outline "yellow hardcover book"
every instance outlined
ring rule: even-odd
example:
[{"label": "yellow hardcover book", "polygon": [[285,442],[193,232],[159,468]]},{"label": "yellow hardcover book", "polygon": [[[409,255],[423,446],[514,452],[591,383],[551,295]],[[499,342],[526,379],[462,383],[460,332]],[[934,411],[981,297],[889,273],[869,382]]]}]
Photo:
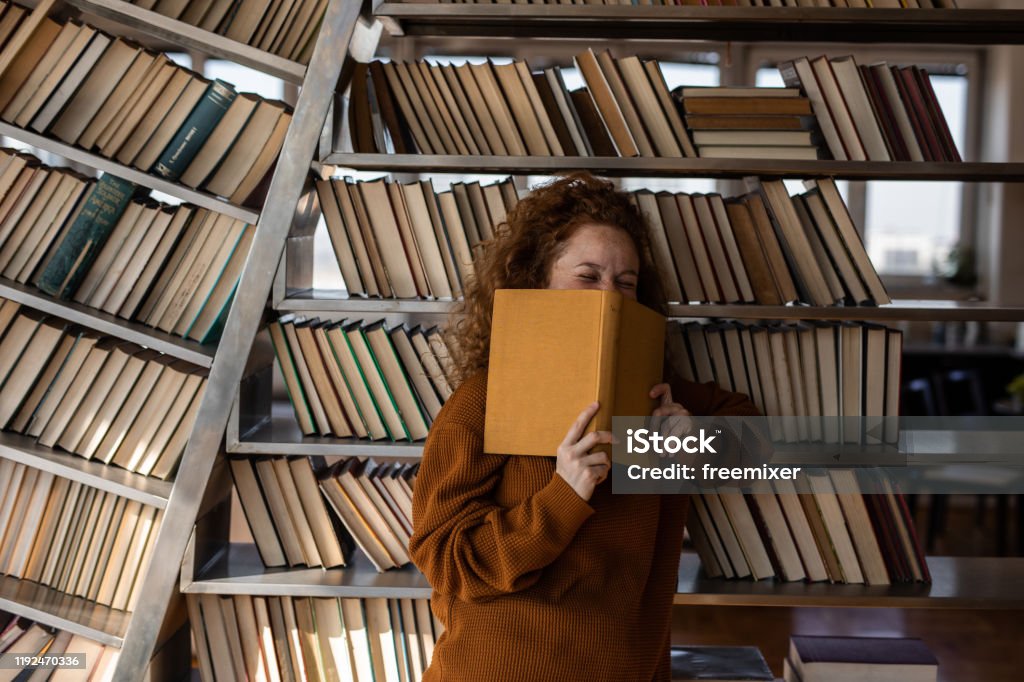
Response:
[{"label": "yellow hardcover book", "polygon": [[585,431],[611,430],[612,416],[650,415],[656,402],[649,398],[649,390],[662,380],[664,353],[665,320],[662,315],[616,292],[588,290],[500,290],[495,293],[488,378],[484,450],[488,453],[554,456],[570,425],[591,402],[600,400],[600,409]]}]

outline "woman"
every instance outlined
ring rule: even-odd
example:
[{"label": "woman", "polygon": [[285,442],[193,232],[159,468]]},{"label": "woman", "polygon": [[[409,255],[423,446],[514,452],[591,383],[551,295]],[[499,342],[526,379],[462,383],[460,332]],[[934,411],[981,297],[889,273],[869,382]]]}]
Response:
[{"label": "woman", "polygon": [[[447,629],[439,639],[425,680],[432,682],[628,681],[669,680],[670,621],[687,503],[685,496],[613,495],[606,480],[610,464],[606,454],[589,452],[596,444],[612,442],[610,431],[582,435],[598,404],[586,405],[552,458],[507,456],[483,452],[483,442],[490,313],[496,288],[610,289],[664,313],[664,302],[651,259],[645,222],[626,194],[587,174],[574,174],[537,189],[518,203],[477,263],[477,280],[466,288],[462,323],[455,331],[457,365],[462,382],[431,426],[415,488],[411,556],[433,586],[432,610]],[[675,380],[653,386],[650,395],[660,402],[653,415],[674,416],[758,413],[747,398],[713,386]]]}]

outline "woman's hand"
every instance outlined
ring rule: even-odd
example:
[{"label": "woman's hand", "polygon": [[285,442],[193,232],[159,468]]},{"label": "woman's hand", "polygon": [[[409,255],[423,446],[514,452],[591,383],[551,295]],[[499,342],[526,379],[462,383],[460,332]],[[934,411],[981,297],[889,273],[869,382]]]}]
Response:
[{"label": "woman's hand", "polygon": [[[657,431],[661,436],[666,437],[674,435],[681,438],[690,433],[694,426],[691,413],[679,403],[673,401],[669,383],[660,383],[653,386],[648,396],[656,400],[660,398],[659,405],[653,410],[650,428]],[[670,427],[665,429],[660,428],[667,422]]]},{"label": "woman's hand", "polygon": [[583,500],[589,501],[596,486],[607,478],[610,468],[610,461],[607,453],[601,452],[590,453],[589,451],[598,444],[614,442],[610,431],[595,431],[582,436],[587,425],[599,409],[599,402],[594,402],[582,411],[569,429],[563,441],[557,450],[556,473],[564,479]]}]

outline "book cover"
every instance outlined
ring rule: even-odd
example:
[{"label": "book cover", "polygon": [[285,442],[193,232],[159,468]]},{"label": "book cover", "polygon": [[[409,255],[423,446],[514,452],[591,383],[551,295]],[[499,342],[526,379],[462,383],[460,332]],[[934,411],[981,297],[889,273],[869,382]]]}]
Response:
[{"label": "book cover", "polygon": [[545,456],[554,456],[570,425],[587,405],[598,399],[601,407],[586,431],[611,429],[613,415],[649,415],[655,404],[648,396],[649,389],[662,380],[665,327],[665,317],[616,292],[585,290],[498,290],[495,295],[490,351],[484,450],[493,453]]}]

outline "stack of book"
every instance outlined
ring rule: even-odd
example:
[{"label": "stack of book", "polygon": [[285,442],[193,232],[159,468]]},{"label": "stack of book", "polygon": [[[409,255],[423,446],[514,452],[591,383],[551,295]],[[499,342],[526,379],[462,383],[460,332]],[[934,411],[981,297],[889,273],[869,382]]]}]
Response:
[{"label": "stack of book", "polygon": [[[781,181],[752,181],[752,194],[727,200],[720,195],[635,191],[632,199],[648,219],[653,246],[652,252],[668,301],[685,303],[756,303],[776,306],[789,303],[867,305],[890,303],[890,299],[865,250],[856,227],[832,179],[805,182],[808,191],[791,197]],[[427,291],[439,299],[461,294],[460,283],[472,273],[472,254],[478,244],[490,239],[518,198],[511,180],[482,187],[477,183],[455,183],[449,191],[434,194],[429,181],[407,185],[378,180],[364,184],[333,180],[318,183],[320,201],[339,266],[349,295],[416,297]],[[370,217],[363,208],[378,200]]]},{"label": "stack of book", "polygon": [[[88,25],[46,17],[39,25],[7,26],[6,35],[0,35],[0,45],[22,45],[0,76],[0,116],[7,122],[45,134],[147,172],[245,204],[259,205],[292,115],[285,103],[265,100],[253,94],[237,93],[229,83],[209,80],[127,40],[112,37]],[[24,8],[11,6],[7,11],[25,14]]]},{"label": "stack of book", "polygon": [[821,56],[813,59],[801,58],[779,64],[779,68],[787,86],[800,89],[809,99],[823,136],[832,155],[836,160],[905,161],[934,161],[961,162],[961,158],[927,73],[916,66],[890,66],[885,63],[858,66],[853,56],[834,58]]},{"label": "stack of book", "polygon": [[464,282],[473,274],[472,251],[480,242],[493,238],[495,231],[519,199],[511,180],[484,186],[476,182],[454,183],[449,191],[436,193],[430,180],[404,184],[379,180],[355,183],[335,179],[317,182],[318,198],[346,287],[350,294],[402,298],[451,298],[461,295]]},{"label": "stack of book", "polygon": [[325,322],[287,315],[269,325],[272,343],[302,433],[364,438],[414,441],[425,438],[430,424],[440,411],[442,402],[452,393],[454,375],[448,348],[440,330],[396,326],[388,331],[383,320],[367,325],[361,321],[343,322]]},{"label": "stack of book", "polygon": [[0,310],[0,427],[36,438],[40,446],[60,448],[88,459],[111,463],[142,475],[166,479],[174,473],[194,424],[207,380],[207,370],[121,340],[100,335],[3,299]]},{"label": "stack of book", "polygon": [[[875,417],[883,428],[893,426],[880,418],[898,416],[902,343],[901,331],[874,324],[815,321],[796,324],[743,324],[738,322],[698,323],[670,323],[667,330],[667,342],[675,370],[685,379],[702,383],[710,381],[725,389],[748,395],[763,415],[800,418],[774,421],[773,438],[785,442],[860,442],[861,434],[839,434],[840,420],[827,417]],[[895,434],[884,433],[883,441],[892,443]]]},{"label": "stack of book", "polygon": [[128,320],[136,320],[165,331],[205,343],[214,341],[219,335],[255,230],[243,221],[186,204],[176,206],[132,196],[131,184],[114,199],[112,192],[122,182],[106,176],[98,182],[65,169],[47,167],[28,154],[2,149],[0,153],[0,276],[22,283],[32,282],[48,293],[74,300]]},{"label": "stack of book", "polygon": [[409,542],[412,532],[412,491],[418,464],[402,464],[378,465],[371,461],[350,458],[339,462],[329,469],[323,470],[319,476],[321,490],[357,544],[380,572],[410,563]]},{"label": "stack of book", "polygon": [[132,4],[161,14],[302,64],[309,62],[315,42],[328,3],[323,0],[292,0],[288,2],[271,2],[267,0],[222,0],[215,2],[189,2],[185,0],[134,0]]},{"label": "stack of book", "polygon": [[317,473],[327,467],[319,457],[314,465],[308,457],[271,457],[251,458],[241,457],[230,459],[230,467],[242,508],[264,564],[269,567],[286,566],[303,566],[331,568],[345,566],[351,551],[346,534],[333,524],[317,483]]},{"label": "stack of book", "polygon": [[875,682],[935,682],[938,678],[938,662],[923,641],[914,638],[845,637],[837,636],[807,636],[793,635],[790,640],[790,649],[784,664],[784,678],[786,682],[830,682],[837,679],[871,680]]},{"label": "stack of book", "polygon": [[66,682],[77,680],[84,682],[105,682],[111,679],[119,654],[119,649],[111,646],[105,646],[93,640],[62,630],[55,630],[36,622],[4,612],[0,612],[0,653],[22,656],[47,656],[83,659],[81,668],[48,669],[39,667],[31,671],[31,677],[27,677],[28,670],[5,670],[6,679],[20,680]]},{"label": "stack of book", "polygon": [[0,462],[0,560],[0,572],[21,579],[46,585],[69,595],[74,595],[121,610],[132,610],[142,587],[142,581],[137,579],[148,566],[162,518],[162,510],[3,458]]},{"label": "stack of book", "polygon": [[753,158],[818,159],[817,128],[809,100],[795,88],[699,87],[678,87],[671,92],[684,114],[699,156],[703,158]]},{"label": "stack of book", "polygon": [[357,682],[420,680],[431,660],[437,639],[444,628],[431,612],[430,603],[425,599],[267,597],[199,595],[187,594],[187,602],[203,680],[264,679],[309,680],[350,680]]}]

